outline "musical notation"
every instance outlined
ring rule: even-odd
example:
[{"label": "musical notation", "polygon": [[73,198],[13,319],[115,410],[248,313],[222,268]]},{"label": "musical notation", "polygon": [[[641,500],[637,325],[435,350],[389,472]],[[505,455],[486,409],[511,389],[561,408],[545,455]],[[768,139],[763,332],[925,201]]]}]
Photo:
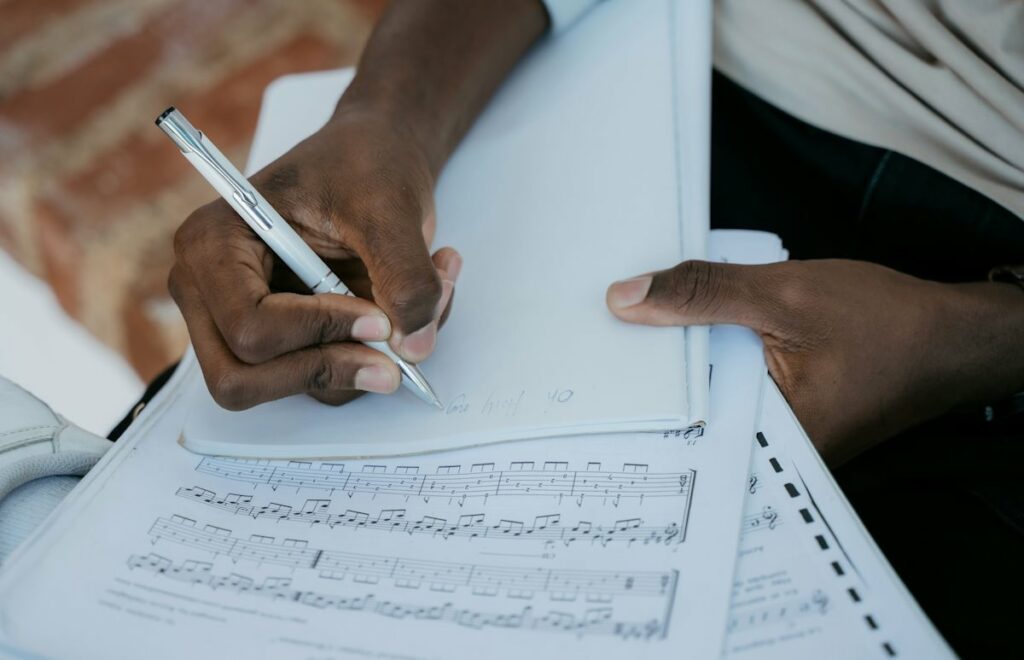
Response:
[{"label": "musical notation", "polygon": [[609,606],[585,607],[577,614],[563,609],[546,611],[529,605],[500,612],[457,605],[450,601],[427,605],[384,599],[371,592],[347,596],[329,594],[294,587],[291,577],[268,577],[259,582],[248,576],[235,573],[220,575],[213,573],[213,563],[187,560],[175,565],[170,559],[154,553],[143,556],[133,554],[127,562],[130,569],[139,569],[181,582],[203,585],[212,589],[292,602],[316,608],[369,613],[399,619],[412,619],[452,623],[474,629],[497,628],[589,634],[610,634],[626,639],[646,639],[665,636],[668,624],[667,618],[661,616],[635,621],[615,620],[615,609]]},{"label": "musical notation", "polygon": [[644,525],[642,518],[619,519],[608,526],[580,520],[572,524],[563,524],[561,514],[557,513],[536,516],[532,523],[507,519],[490,522],[485,513],[463,514],[451,522],[447,517],[426,515],[411,519],[404,508],[381,509],[374,514],[346,508],[343,512],[331,511],[332,499],[308,499],[299,507],[273,502],[261,505],[254,504],[252,495],[233,493],[220,497],[213,491],[198,486],[178,488],[176,495],[232,514],[267,520],[292,522],[332,528],[365,529],[413,535],[428,535],[446,540],[454,538],[498,540],[531,540],[568,546],[582,542],[606,546],[614,541],[628,545],[672,544],[683,541],[682,529],[686,522],[657,526]]},{"label": "musical notation", "polygon": [[649,473],[646,464],[624,464],[622,471],[603,471],[599,463],[589,463],[586,470],[569,470],[566,462],[545,462],[539,470],[533,461],[512,462],[507,470],[497,470],[493,463],[473,464],[464,472],[461,465],[439,466],[434,474],[419,474],[419,466],[396,466],[389,472],[386,466],[364,465],[361,471],[346,470],[343,463],[313,462],[293,462],[285,463],[218,457],[204,457],[197,466],[195,471],[227,479],[276,488],[316,489],[349,494],[388,495],[423,498],[445,498],[462,503],[469,498],[484,498],[520,496],[549,496],[557,499],[574,498],[581,506],[584,499],[597,498],[615,505],[625,498],[675,497],[689,498],[695,471],[672,473]]},{"label": "musical notation", "polygon": [[727,625],[727,632],[731,633],[742,629],[784,621],[813,614],[824,615],[829,611],[829,597],[820,590],[815,590],[809,598],[791,600],[768,606],[756,608],[749,608],[737,614],[733,614],[730,618]]},{"label": "musical notation", "polygon": [[674,438],[686,440],[695,439],[703,437],[705,430],[705,424],[694,424],[684,429],[680,429],[669,431],[664,431],[662,435],[664,439]]},{"label": "musical notation", "polygon": [[450,592],[464,588],[475,595],[494,596],[502,594],[518,598],[530,598],[538,594],[547,594],[550,599],[567,602],[580,598],[590,602],[610,601],[616,594],[640,597],[666,598],[674,591],[677,574],[672,571],[608,571],[488,566],[341,552],[309,547],[307,540],[288,538],[278,540],[274,537],[254,534],[247,539],[234,537],[231,530],[211,525],[200,526],[195,520],[176,515],[169,518],[158,518],[148,532],[153,542],[164,540],[225,557],[235,562],[244,561],[318,571],[320,577],[374,585],[383,580],[389,580],[396,586],[414,589],[425,587],[432,591]]},{"label": "musical notation", "polygon": [[756,472],[749,474],[747,485],[747,492],[752,495],[756,494],[762,485],[762,483],[757,473]]},{"label": "musical notation", "polygon": [[745,515],[742,524],[742,533],[745,534],[761,530],[771,530],[781,524],[778,513],[769,505],[765,505],[761,511],[753,514]]}]

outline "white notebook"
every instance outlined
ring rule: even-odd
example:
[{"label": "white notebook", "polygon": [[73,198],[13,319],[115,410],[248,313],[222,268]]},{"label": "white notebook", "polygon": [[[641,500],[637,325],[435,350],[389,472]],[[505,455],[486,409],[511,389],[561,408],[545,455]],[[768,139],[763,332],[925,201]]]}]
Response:
[{"label": "white notebook", "polygon": [[[707,169],[707,150],[680,147],[679,103],[707,103],[706,76],[684,75],[677,57],[685,26],[700,32],[703,21],[679,20],[678,13],[707,13],[707,6],[675,7],[667,0],[602,4],[574,29],[538,45],[501,88],[445,169],[437,191],[438,232],[435,247],[452,244],[465,256],[451,319],[441,333],[436,351],[421,367],[447,406],[441,413],[403,391],[391,396],[369,395],[341,408],[331,408],[302,395],[266,404],[241,413],[223,411],[208,397],[199,403],[183,433],[185,447],[201,453],[270,458],[294,457],[397,455],[509,440],[572,434],[680,429],[704,419],[702,406],[691,407],[686,373],[707,374],[707,347],[688,356],[683,329],[635,327],[616,320],[604,306],[605,289],[612,281],[676,264],[690,253],[685,244],[706,241],[707,214],[685,214],[680,172]],[[248,170],[260,169],[325,122],[352,74],[350,70],[282,78],[267,90]],[[706,67],[710,69],[710,54],[701,47]],[[696,113],[694,121],[707,121],[706,114]],[[688,370],[687,357],[700,363]],[[687,60],[686,71],[701,63]],[[692,389],[707,390],[706,381]]]}]

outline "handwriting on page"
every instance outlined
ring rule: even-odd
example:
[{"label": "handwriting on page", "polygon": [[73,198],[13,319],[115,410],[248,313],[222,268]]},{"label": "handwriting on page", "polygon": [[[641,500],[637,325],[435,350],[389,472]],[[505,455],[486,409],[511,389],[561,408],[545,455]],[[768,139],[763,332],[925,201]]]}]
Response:
[{"label": "handwriting on page", "polygon": [[552,409],[569,405],[575,397],[575,391],[570,388],[553,388],[540,395],[530,395],[526,389],[513,390],[507,392],[491,391],[485,396],[476,395],[463,392],[454,396],[445,408],[446,415],[458,415],[477,414],[483,416],[497,416],[514,417],[526,409],[536,409],[544,414]]}]

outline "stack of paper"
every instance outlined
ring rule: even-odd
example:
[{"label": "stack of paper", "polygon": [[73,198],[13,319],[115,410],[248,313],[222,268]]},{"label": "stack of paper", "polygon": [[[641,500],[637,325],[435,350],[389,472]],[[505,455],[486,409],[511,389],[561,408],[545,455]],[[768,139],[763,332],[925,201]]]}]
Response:
[{"label": "stack of paper", "polygon": [[[122,440],[37,534],[0,571],[0,650],[58,658],[311,657],[479,658],[482,648],[492,658],[751,657],[947,657],[951,655],[859,524],[780,396],[765,379],[759,344],[748,330],[720,326],[712,332],[714,375],[711,406],[714,421],[706,429],[675,433],[589,436],[534,440],[413,457],[366,460],[267,461],[195,455],[175,442],[187,412],[203,395],[204,386],[192,355]],[[739,263],[780,258],[782,249],[773,235],[727,232],[712,235],[712,257]]]},{"label": "stack of paper", "polygon": [[[539,48],[501,92],[447,170],[439,191],[440,241],[453,243],[467,255],[457,309],[426,372],[450,404],[443,415],[410,398],[369,397],[338,410],[296,397],[235,416],[214,408],[192,353],[110,453],[0,570],[0,651],[58,658],[578,658],[945,657],[951,654],[861,527],[765,372],[757,336],[741,327],[715,327],[710,336],[711,389],[699,374],[694,388],[693,349],[679,329],[629,327],[612,319],[602,304],[608,282],[703,252],[686,243],[707,228],[705,190],[680,197],[682,173],[708,170],[698,131],[678,124],[681,79],[692,80],[690,104],[707,97],[706,75],[685,76],[671,64],[688,42],[708,66],[706,38],[687,41],[677,30],[707,20],[708,4],[638,0],[604,5],[562,41]],[[342,72],[287,79],[269,91],[249,171],[267,162],[322,123],[347,80]],[[738,263],[763,263],[786,257],[777,236],[749,232],[715,232],[708,257]],[[706,405],[708,425],[688,427],[694,408]],[[610,31],[621,36],[614,49],[593,39]]]}]

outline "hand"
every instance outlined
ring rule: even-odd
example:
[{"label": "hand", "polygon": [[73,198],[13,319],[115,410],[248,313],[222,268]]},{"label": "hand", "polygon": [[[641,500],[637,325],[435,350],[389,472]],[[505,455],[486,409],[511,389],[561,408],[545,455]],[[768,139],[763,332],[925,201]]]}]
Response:
[{"label": "hand", "polygon": [[[1008,285],[988,284],[949,285],[920,280],[871,263],[842,260],[822,260],[747,266],[690,261],[671,269],[612,284],[607,294],[608,305],[615,314],[626,321],[651,325],[738,324],[754,329],[763,341],[767,367],[815,445],[830,464],[838,464],[883,439],[978,396],[993,395],[993,383],[1000,382],[999,368],[983,373],[988,351],[979,326],[987,317],[1007,316],[1011,305],[1024,299]],[[1007,385],[1021,376],[1019,370],[1006,376]],[[1004,363],[1012,356],[1003,352]]]},{"label": "hand", "polygon": [[185,318],[208,388],[221,407],[236,410],[297,393],[307,393],[326,403],[341,404],[363,391],[389,393],[400,385],[400,371],[388,357],[353,340],[388,340],[393,349],[410,362],[420,362],[432,352],[443,313],[447,311],[462,261],[456,250],[444,247],[432,256],[428,250],[434,234],[433,175],[425,157],[399,126],[356,111],[339,112],[328,125],[251,178],[256,187],[360,298],[337,295],[303,295],[309,292],[222,199],[198,209],[182,224],[175,237],[176,262],[170,274],[169,287]]}]

